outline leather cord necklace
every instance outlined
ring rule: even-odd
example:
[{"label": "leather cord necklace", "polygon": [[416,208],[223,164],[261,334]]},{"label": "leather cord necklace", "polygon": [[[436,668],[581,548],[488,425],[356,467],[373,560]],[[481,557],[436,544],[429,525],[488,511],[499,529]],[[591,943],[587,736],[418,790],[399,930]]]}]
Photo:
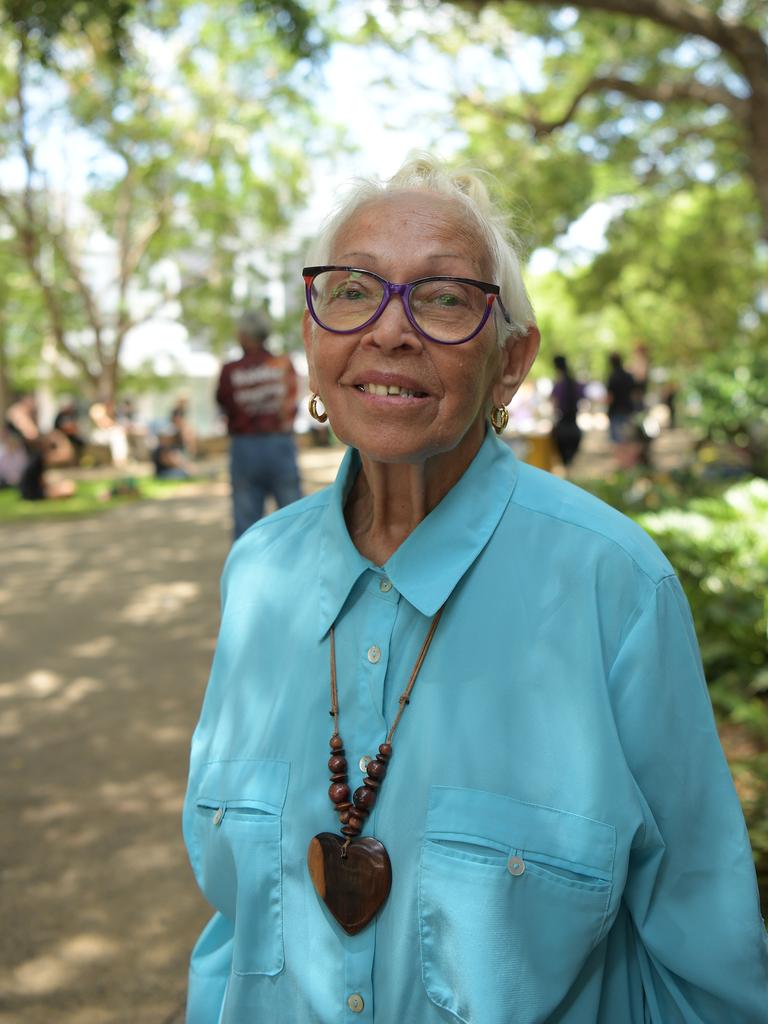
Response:
[{"label": "leather cord necklace", "polygon": [[326,832],[319,833],[310,841],[307,857],[309,872],[316,890],[342,928],[349,934],[357,934],[372,920],[387,899],[391,886],[391,864],[385,846],[373,837],[360,837],[365,820],[374,806],[392,754],[392,740],[404,712],[443,611],[444,604],[433,618],[405,689],[399,699],[399,709],[384,743],[380,744],[376,757],[368,761],[364,783],[350,797],[345,750],[339,731],[339,711],[336,672],[334,626],[330,631],[331,715],[334,721],[328,766],[332,774],[329,796],[339,817],[342,835]]}]

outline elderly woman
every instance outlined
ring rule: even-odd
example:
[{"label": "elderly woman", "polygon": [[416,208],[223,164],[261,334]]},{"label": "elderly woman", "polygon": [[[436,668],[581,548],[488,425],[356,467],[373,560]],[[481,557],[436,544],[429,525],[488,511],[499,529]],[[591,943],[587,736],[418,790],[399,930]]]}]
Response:
[{"label": "elderly woman", "polygon": [[563,481],[520,463],[500,439],[508,404],[535,360],[539,336],[504,224],[479,180],[423,159],[409,163],[387,184],[361,183],[322,232],[304,276],[308,307],[304,325],[315,416],[326,416],[348,449],[334,485],[259,522],[235,544],[224,572],[221,632],[205,702],[193,742],[184,831],[197,880],[215,912],[192,953],[188,1024],[326,1024],[354,1020],[386,1024],[678,1024],[757,1024],[768,1020],[768,959],[746,829],[715,730],[689,613],[675,573],[653,543],[630,521]]}]

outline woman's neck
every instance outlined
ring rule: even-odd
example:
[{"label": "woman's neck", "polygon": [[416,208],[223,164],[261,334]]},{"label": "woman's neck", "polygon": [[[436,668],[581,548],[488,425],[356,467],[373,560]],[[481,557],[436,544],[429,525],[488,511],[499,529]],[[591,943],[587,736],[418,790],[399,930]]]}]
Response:
[{"label": "woman's neck", "polygon": [[346,501],[345,518],[350,537],[360,553],[377,565],[383,565],[419,524],[427,516],[458,481],[480,447],[482,437],[461,460],[439,455],[418,463],[383,463],[370,458],[361,453],[361,469]]}]

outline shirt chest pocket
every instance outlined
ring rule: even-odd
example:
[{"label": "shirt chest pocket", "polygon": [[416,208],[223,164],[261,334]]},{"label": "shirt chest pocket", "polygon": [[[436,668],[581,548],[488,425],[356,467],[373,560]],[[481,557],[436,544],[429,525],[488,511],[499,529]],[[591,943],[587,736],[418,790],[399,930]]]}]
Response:
[{"label": "shirt chest pocket", "polygon": [[615,830],[611,825],[561,810],[522,802],[502,795],[473,790],[433,786],[422,847],[419,878],[419,910],[423,980],[430,999],[467,1024],[539,1024],[547,1019],[571,987],[586,959],[605,931],[612,896]]},{"label": "shirt chest pocket", "polygon": [[257,760],[211,762],[205,766],[196,800],[194,829],[200,868],[201,888],[209,902],[234,924],[233,971],[238,974],[274,975],[282,970],[284,962],[282,904],[281,816],[287,790],[289,769],[288,762]]}]

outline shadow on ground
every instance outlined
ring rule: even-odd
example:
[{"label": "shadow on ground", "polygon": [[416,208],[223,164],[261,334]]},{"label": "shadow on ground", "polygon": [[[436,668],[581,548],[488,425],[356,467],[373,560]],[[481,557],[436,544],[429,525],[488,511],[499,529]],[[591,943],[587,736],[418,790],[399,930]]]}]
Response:
[{"label": "shadow on ground", "polygon": [[[230,544],[230,508],[226,482],[212,482],[162,501],[140,502],[82,519],[0,524],[0,651],[0,777],[2,924],[0,931],[0,1024],[174,1024],[183,1017],[189,950],[210,912],[197,892],[179,832],[190,739],[208,675],[218,624],[218,578]],[[314,491],[333,477],[342,453],[338,448],[302,452],[301,463],[305,491]]]},{"label": "shadow on ground", "polygon": [[0,534],[4,562],[0,594],[2,665],[0,671],[3,927],[0,936],[0,1021],[4,1024],[128,1024],[171,1020],[182,1006],[189,947],[207,913],[194,888],[178,830],[188,746],[208,671],[217,625],[218,575],[229,544],[229,509],[226,497],[196,496],[126,507],[86,520],[2,527]]}]

